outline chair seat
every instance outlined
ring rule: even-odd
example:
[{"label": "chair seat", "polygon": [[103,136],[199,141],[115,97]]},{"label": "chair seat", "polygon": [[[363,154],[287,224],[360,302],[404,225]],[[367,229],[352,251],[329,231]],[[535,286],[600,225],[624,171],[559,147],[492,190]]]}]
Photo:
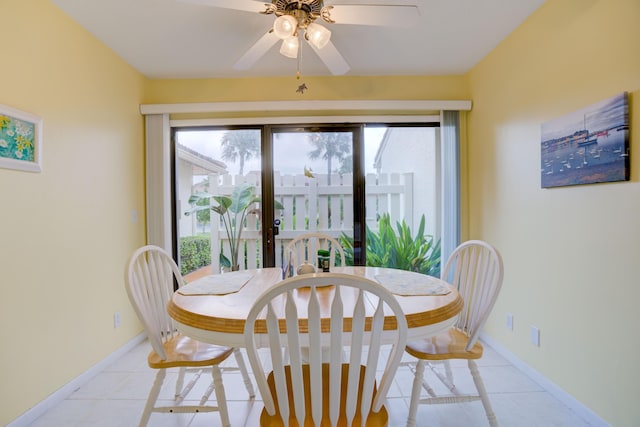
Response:
[{"label": "chair seat", "polygon": [[213,345],[194,340],[181,334],[177,334],[172,338],[162,344],[167,356],[167,360],[162,360],[155,351],[151,351],[148,357],[148,366],[155,369],[161,369],[175,367],[186,367],[209,366],[219,364],[230,356],[234,348]]},{"label": "chair seat", "polygon": [[[260,421],[260,426],[278,427],[283,426],[282,418],[278,410],[277,399],[277,395],[275,391],[275,382],[273,376],[273,371],[268,376],[267,381],[276,405],[276,412],[272,417],[264,408],[261,414]],[[310,383],[310,372],[309,365],[302,365],[305,391],[305,417],[304,426],[314,426],[311,416]],[[346,397],[346,381],[348,374],[349,364],[342,364],[342,390],[341,395],[340,414],[338,422],[338,427],[347,427],[347,421],[344,412]],[[388,414],[384,404],[380,411],[376,413],[370,411],[365,426],[369,427],[382,426],[388,426]],[[292,427],[299,427],[295,417],[292,392],[290,366],[286,365],[285,371],[289,400],[289,405],[291,412],[289,425]],[[330,392],[329,387],[323,387],[323,414],[321,423],[319,427],[323,427],[330,426],[328,401]],[[354,421],[354,425],[360,425],[360,398],[365,367],[361,366],[359,391],[357,400],[358,404]],[[322,364],[323,384],[328,384],[329,380],[329,364]],[[376,391],[376,386],[374,383],[374,396]]]},{"label": "chair seat", "polygon": [[410,354],[419,359],[426,360],[468,359],[478,359],[482,357],[483,352],[483,348],[480,342],[476,342],[470,351],[466,351],[466,347],[469,340],[468,336],[456,328],[451,328],[447,331],[428,339],[412,341],[408,342],[405,350]]}]

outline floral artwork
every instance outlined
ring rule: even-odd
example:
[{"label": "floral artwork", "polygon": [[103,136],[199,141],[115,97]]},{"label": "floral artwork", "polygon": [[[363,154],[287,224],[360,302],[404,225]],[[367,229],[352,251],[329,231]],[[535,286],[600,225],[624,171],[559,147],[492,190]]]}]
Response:
[{"label": "floral artwork", "polygon": [[34,148],[35,124],[5,115],[0,115],[0,154],[2,157],[33,161],[34,157]]},{"label": "floral artwork", "polygon": [[40,144],[41,122],[38,117],[4,106],[0,105],[0,167],[37,172],[41,172],[40,161]]}]

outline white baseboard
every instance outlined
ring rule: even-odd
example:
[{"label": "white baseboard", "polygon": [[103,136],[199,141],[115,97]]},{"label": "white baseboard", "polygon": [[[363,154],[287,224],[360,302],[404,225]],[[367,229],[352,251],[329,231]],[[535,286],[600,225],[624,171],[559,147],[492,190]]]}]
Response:
[{"label": "white baseboard", "polygon": [[568,393],[519,359],[512,353],[488,335],[481,333],[480,340],[485,344],[494,350],[549,393],[568,407],[591,425],[595,427],[612,427],[606,422],[590,409],[584,405]]},{"label": "white baseboard", "polygon": [[49,410],[59,404],[80,387],[84,385],[111,364],[115,361],[134,348],[146,338],[146,333],[141,333],[123,346],[83,373],[28,410],[23,414],[5,426],[8,427],[25,427],[29,425]]}]

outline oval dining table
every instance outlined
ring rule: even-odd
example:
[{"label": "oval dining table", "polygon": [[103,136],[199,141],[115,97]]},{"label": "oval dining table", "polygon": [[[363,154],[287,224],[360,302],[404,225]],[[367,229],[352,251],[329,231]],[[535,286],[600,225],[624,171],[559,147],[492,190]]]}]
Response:
[{"label": "oval dining table", "polygon": [[[238,274],[247,280],[238,290],[223,295],[196,291],[190,294],[179,290],[175,292],[167,306],[168,313],[174,320],[179,331],[185,335],[202,342],[233,347],[244,347],[244,332],[245,320],[253,304],[262,293],[282,281],[282,270],[278,268],[265,268],[225,274]],[[445,330],[452,326],[463,306],[463,302],[456,289],[447,283],[437,278],[387,268],[354,266],[356,267],[332,267],[331,272],[363,276],[371,280],[381,283],[383,277],[410,278],[413,282],[417,278],[428,282],[432,289],[437,288],[439,292],[426,295],[395,295],[403,310],[408,324],[408,340],[427,338]],[[387,316],[384,322],[384,330],[395,329],[395,317]],[[205,277],[213,282],[222,279],[219,275]],[[346,304],[354,299],[345,298],[345,312],[353,312]],[[299,291],[295,297],[305,301],[305,292]],[[334,286],[329,286],[317,292],[333,292]],[[267,333],[260,330],[260,325],[256,323],[255,334]],[[326,306],[323,312],[330,313],[330,309]],[[180,289],[187,289],[193,282]],[[301,332],[306,328],[301,324]],[[302,316],[299,321],[305,322]]]}]

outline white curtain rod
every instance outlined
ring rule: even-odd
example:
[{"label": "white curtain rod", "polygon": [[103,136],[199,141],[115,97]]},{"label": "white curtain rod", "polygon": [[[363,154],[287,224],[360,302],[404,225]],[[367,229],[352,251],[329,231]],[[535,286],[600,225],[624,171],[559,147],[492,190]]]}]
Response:
[{"label": "white curtain rod", "polygon": [[297,116],[291,117],[287,116],[269,117],[233,118],[188,119],[176,119],[169,122],[171,127],[223,126],[226,125],[258,125],[281,124],[301,124],[324,123],[397,123],[440,123],[440,115],[395,115],[379,116]]}]

